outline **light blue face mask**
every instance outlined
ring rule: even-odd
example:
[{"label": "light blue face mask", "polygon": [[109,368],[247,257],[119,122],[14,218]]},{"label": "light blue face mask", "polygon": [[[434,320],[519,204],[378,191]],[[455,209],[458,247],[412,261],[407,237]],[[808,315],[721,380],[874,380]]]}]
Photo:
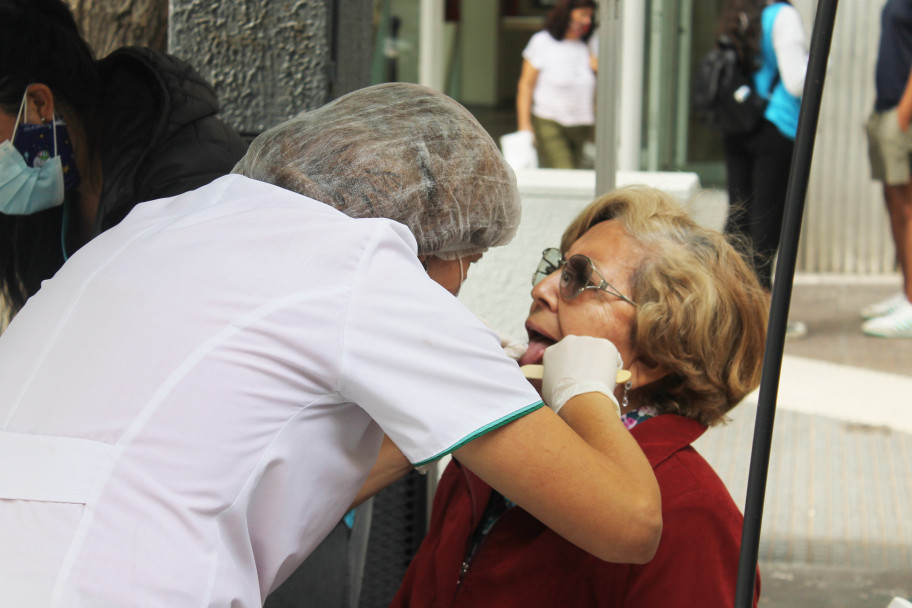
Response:
[{"label": "light blue face mask", "polygon": [[0,213],[11,215],[27,215],[39,212],[62,204],[65,196],[64,177],[61,158],[57,151],[56,128],[56,121],[52,120],[54,131],[54,156],[41,163],[36,162],[34,166],[29,166],[20,152],[13,144],[26,101],[24,96],[14,127],[11,139],[0,143]]},{"label": "light blue face mask", "polygon": [[18,150],[8,140],[0,143],[0,213],[11,215],[28,215],[60,205],[64,199],[64,184],[62,167],[59,155],[49,159],[39,167],[29,167]]}]

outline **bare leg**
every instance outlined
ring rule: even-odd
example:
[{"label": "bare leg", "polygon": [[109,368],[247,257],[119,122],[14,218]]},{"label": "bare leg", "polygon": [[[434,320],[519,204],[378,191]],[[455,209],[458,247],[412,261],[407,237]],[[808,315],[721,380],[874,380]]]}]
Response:
[{"label": "bare leg", "polygon": [[912,302],[912,182],[900,185],[884,185],[884,196],[890,220],[892,234],[903,279],[903,289],[908,300]]}]

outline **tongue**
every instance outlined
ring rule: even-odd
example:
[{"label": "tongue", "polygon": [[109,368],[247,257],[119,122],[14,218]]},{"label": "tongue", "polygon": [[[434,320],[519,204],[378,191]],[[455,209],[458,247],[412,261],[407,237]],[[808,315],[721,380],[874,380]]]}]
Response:
[{"label": "tongue", "polygon": [[523,356],[519,361],[519,365],[536,364],[540,364],[542,361],[544,351],[548,345],[547,343],[533,340],[529,343],[528,348]]}]

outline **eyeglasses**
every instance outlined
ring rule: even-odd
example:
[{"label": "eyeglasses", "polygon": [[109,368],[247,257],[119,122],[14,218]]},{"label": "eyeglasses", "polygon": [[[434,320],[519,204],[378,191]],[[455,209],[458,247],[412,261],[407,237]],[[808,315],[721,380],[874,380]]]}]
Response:
[{"label": "eyeglasses", "polygon": [[[562,297],[567,300],[572,300],[579,296],[585,289],[596,289],[609,293],[636,307],[634,302],[609,283],[597,269],[591,259],[581,254],[574,255],[565,260],[558,248],[548,248],[543,251],[541,260],[532,277],[533,287],[557,270],[561,270],[559,291]],[[598,284],[592,284],[594,273],[600,280]]]}]

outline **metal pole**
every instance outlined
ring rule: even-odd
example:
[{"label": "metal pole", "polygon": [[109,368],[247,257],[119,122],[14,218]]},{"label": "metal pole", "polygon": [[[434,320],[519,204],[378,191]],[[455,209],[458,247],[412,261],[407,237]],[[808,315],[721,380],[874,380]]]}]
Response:
[{"label": "metal pole", "polygon": [[619,123],[617,163],[617,170],[636,171],[640,169],[641,144],[641,131],[644,97],[643,93],[644,75],[646,2],[627,2],[622,8],[622,28],[623,34],[621,58],[622,62],[618,105]]},{"label": "metal pole", "polygon": [[806,79],[803,93],[794,153],[790,169],[784,219],[771,299],[770,317],[759,394],[748,483],[734,608],[751,608],[753,599],[761,524],[779,379],[798,245],[827,63],[837,7],[837,0],[819,0],[811,41]]},{"label": "metal pole", "polygon": [[603,0],[599,3],[598,36],[599,45],[598,60],[598,72],[596,90],[596,153],[595,162],[596,184],[596,197],[614,189],[616,184],[617,164],[617,101],[618,97],[622,27],[620,22],[622,0]]},{"label": "metal pole", "polygon": [[444,90],[444,4],[438,0],[421,0],[419,12],[420,16],[419,27],[419,59],[418,63],[419,83],[441,92]]}]

